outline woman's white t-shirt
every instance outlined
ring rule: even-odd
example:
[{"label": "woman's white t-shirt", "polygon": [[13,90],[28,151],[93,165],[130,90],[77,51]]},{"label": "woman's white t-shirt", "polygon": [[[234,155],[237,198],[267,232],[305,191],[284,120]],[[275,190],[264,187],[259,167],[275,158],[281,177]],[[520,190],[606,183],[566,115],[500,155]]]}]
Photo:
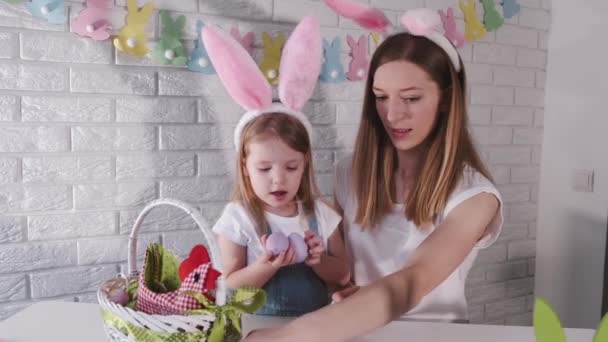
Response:
[{"label": "woman's white t-shirt", "polygon": [[[247,261],[248,265],[253,263],[262,254],[264,250],[255,228],[255,224],[246,210],[239,202],[230,202],[225,207],[221,216],[215,224],[213,228],[214,232],[235,243],[247,247]],[[320,236],[326,247],[327,245],[327,240],[336,229],[342,218],[335,210],[321,200],[315,200],[315,215]],[[298,215],[291,217],[285,217],[266,212],[265,216],[271,232],[282,232],[287,236],[292,233],[297,233],[304,237],[304,233],[307,228]]]},{"label": "woman's white t-shirt", "polygon": [[449,198],[445,209],[432,227],[421,230],[404,216],[404,205],[395,205],[392,212],[385,217],[380,226],[373,229],[362,230],[360,225],[354,222],[356,211],[356,198],[351,188],[352,170],[352,156],[340,161],[336,167],[335,182],[335,192],[338,203],[343,209],[345,242],[350,253],[354,280],[357,285],[363,286],[402,269],[414,251],[447,216],[451,210],[464,201],[482,192],[492,193],[499,200],[500,208],[488,227],[486,233],[458,268],[445,280],[423,298],[419,304],[403,316],[404,319],[439,321],[461,321],[468,320],[467,306],[464,289],[466,277],[480,249],[488,247],[497,239],[503,222],[501,197],[494,185],[481,174],[470,169],[466,169],[460,183]]}]

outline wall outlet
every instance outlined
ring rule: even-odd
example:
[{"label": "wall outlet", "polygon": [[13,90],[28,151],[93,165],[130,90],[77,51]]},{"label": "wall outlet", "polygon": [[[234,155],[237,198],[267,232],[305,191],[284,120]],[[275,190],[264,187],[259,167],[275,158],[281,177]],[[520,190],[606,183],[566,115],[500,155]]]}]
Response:
[{"label": "wall outlet", "polygon": [[572,189],[577,192],[593,192],[593,183],[594,171],[590,170],[575,169],[572,173],[571,182]]}]

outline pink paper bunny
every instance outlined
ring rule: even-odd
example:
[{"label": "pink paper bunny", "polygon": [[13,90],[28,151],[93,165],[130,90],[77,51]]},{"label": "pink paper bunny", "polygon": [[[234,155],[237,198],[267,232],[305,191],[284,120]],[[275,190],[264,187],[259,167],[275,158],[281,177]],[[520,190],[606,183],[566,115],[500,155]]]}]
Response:
[{"label": "pink paper bunny", "polygon": [[250,55],[253,55],[253,46],[254,36],[253,32],[249,32],[242,36],[241,35],[237,27],[233,26],[231,30],[231,36],[241,44]]},{"label": "pink paper bunny", "polygon": [[464,34],[458,30],[454,16],[453,8],[448,7],[447,14],[442,10],[438,11],[441,17],[446,36],[452,43],[455,47],[460,48],[464,46],[465,42]]},{"label": "pink paper bunny", "polygon": [[82,36],[91,38],[99,41],[108,39],[110,36],[110,32],[111,26],[107,19],[109,15],[110,7],[110,0],[87,0],[87,5],[78,15],[71,24],[71,30]]},{"label": "pink paper bunny", "polygon": [[350,54],[351,58],[348,69],[347,76],[348,80],[352,81],[361,80],[366,78],[369,63],[368,54],[368,42],[365,35],[361,35],[357,42],[351,35],[347,35],[347,42],[350,48]]}]

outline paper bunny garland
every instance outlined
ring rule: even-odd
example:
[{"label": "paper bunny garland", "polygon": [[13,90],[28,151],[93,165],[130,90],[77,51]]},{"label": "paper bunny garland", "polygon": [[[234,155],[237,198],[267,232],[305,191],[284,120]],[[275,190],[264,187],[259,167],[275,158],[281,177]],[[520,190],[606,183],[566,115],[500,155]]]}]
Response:
[{"label": "paper bunny garland", "polygon": [[459,48],[463,47],[465,43],[465,39],[463,34],[457,28],[453,10],[450,6],[446,12],[439,10],[439,13],[442,19],[445,32],[446,32],[446,36],[452,43],[455,47]]},{"label": "paper bunny garland", "polygon": [[109,29],[111,28],[108,19],[111,1],[109,0],[87,0],[85,8],[80,12],[71,25],[71,29],[78,34],[85,37],[89,37],[95,40],[99,40],[99,41],[108,39],[110,35]]},{"label": "paper bunny garland", "polygon": [[456,71],[460,71],[461,65],[460,59],[456,49],[445,35],[442,21],[440,16],[437,11],[425,8],[410,10],[404,13],[399,20],[401,27],[394,27],[386,17],[383,12],[370,6],[347,0],[325,0],[325,3],[332,9],[339,14],[354,21],[361,26],[367,29],[384,34],[390,34],[401,29],[405,29],[409,33],[413,35],[425,37],[435,43],[444,50],[450,59]]},{"label": "paper bunny garland", "polygon": [[369,61],[368,58],[368,41],[366,35],[361,35],[357,41],[351,36],[347,34],[347,42],[350,48],[350,54],[352,58],[349,67],[347,74],[347,78],[351,81],[362,80],[366,78]]},{"label": "paper bunny garland", "polygon": [[117,37],[113,41],[114,46],[119,50],[131,54],[139,56],[145,56],[149,51],[147,44],[147,39],[145,29],[149,19],[153,12],[155,6],[151,3],[146,3],[140,10],[138,7],[137,0],[127,0],[127,6],[128,12],[126,18],[126,24],[121,29]]},{"label": "paper bunny garland", "polygon": [[341,42],[339,37],[335,37],[331,43],[324,39],[323,40],[323,57],[324,61],[321,68],[320,79],[322,82],[331,83],[343,82],[346,78],[341,61]]},{"label": "paper bunny garland", "polygon": [[192,71],[199,72],[205,74],[216,74],[212,64],[210,60],[206,49],[202,41],[201,34],[204,24],[202,20],[197,20],[196,26],[198,35],[196,40],[194,42],[194,48],[191,53],[187,65],[188,69]]},{"label": "paper bunny garland", "polygon": [[50,23],[55,24],[61,24],[66,22],[67,18],[65,11],[65,5],[63,0],[34,0],[31,2],[26,4],[27,8],[32,15],[40,18],[45,19]]},{"label": "paper bunny garland", "polygon": [[164,64],[185,65],[187,61],[185,54],[185,49],[181,41],[185,24],[185,16],[182,15],[173,20],[166,10],[161,10],[160,14],[162,25],[161,37],[159,42],[152,53],[154,59]]},{"label": "paper bunny garland", "polygon": [[232,37],[215,28],[204,27],[202,31],[202,38],[208,54],[219,77],[231,97],[240,105],[247,110],[237,125],[234,137],[235,149],[239,150],[242,131],[249,122],[262,114],[277,112],[291,115],[301,121],[306,129],[310,139],[312,140],[312,126],[304,114],[300,112],[313,93],[321,68],[321,39],[319,23],[315,17],[307,16],[302,19],[285,43],[282,53],[278,79],[278,90],[280,103],[272,104],[272,91],[270,83],[244,47]]}]

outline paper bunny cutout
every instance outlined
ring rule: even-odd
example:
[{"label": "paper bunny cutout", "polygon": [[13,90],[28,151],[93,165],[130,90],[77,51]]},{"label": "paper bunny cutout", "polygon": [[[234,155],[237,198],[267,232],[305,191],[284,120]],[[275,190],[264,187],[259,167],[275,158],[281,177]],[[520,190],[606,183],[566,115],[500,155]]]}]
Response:
[{"label": "paper bunny cutout", "polygon": [[162,27],[160,40],[152,53],[152,55],[155,60],[164,64],[185,65],[187,60],[185,53],[185,49],[181,41],[185,24],[185,16],[182,15],[173,20],[166,10],[161,10],[160,13]]},{"label": "paper bunny cutout", "polygon": [[379,33],[375,32],[373,32],[370,34],[372,39],[374,43],[374,49],[377,49],[381,41],[381,37]]},{"label": "paper bunny cutout", "polygon": [[312,141],[312,127],[305,115],[300,112],[313,93],[320,72],[321,54],[321,40],[319,23],[315,17],[306,16],[298,24],[286,42],[282,53],[279,74],[278,92],[280,104],[272,104],[272,89],[270,83],[245,48],[232,37],[217,29],[207,27],[203,28],[202,38],[210,58],[221,81],[232,98],[247,111],[236,126],[234,138],[235,148],[239,150],[242,130],[252,120],[261,114],[276,112],[291,115],[302,122]]},{"label": "paper bunny cutout", "polygon": [[519,13],[521,7],[519,3],[517,3],[517,0],[503,0],[502,5],[504,18],[510,19]]},{"label": "paper bunny cutout", "polygon": [[187,65],[188,69],[192,71],[198,72],[210,75],[215,74],[215,70],[209,58],[208,54],[204,45],[202,41],[201,34],[204,24],[202,20],[197,20],[196,24],[197,30],[197,38],[194,42],[195,46],[193,50],[190,55]]},{"label": "paper bunny cutout", "polygon": [[496,9],[495,5],[494,0],[482,0],[482,4],[484,9],[484,25],[487,31],[493,31],[502,26],[504,22],[504,20],[501,16]]},{"label": "paper bunny cutout", "polygon": [[369,63],[368,54],[368,49],[367,38],[365,35],[361,35],[357,41],[351,36],[347,34],[347,42],[350,48],[350,53],[351,58],[347,74],[347,78],[351,81],[362,80],[366,78]]},{"label": "paper bunny cutout", "polygon": [[231,30],[231,34],[233,38],[237,41],[247,50],[250,55],[253,55],[253,46],[254,36],[253,32],[249,32],[242,36],[241,35],[237,27],[233,26]]},{"label": "paper bunny cutout", "polygon": [[268,33],[264,32],[262,35],[264,52],[262,61],[260,64],[260,68],[270,84],[274,85],[278,83],[279,77],[281,51],[285,42],[285,38],[280,32],[274,40]]},{"label": "paper bunny cutout", "polygon": [[459,0],[459,6],[464,16],[465,20],[465,37],[469,42],[473,42],[484,37],[487,32],[484,26],[477,17],[475,5],[474,0],[466,0],[469,1],[465,4],[464,0]]},{"label": "paper bunny cutout", "polygon": [[65,11],[65,5],[63,0],[34,0],[30,3],[27,3],[26,6],[30,13],[34,16],[39,18],[46,19],[49,23],[56,24],[62,24],[66,22],[67,18]]},{"label": "paper bunny cutout", "polygon": [[151,3],[146,3],[140,10],[137,5],[137,0],[127,0],[127,8],[128,12],[126,18],[126,24],[121,29],[117,37],[113,41],[114,46],[119,50],[123,52],[139,56],[145,56],[149,51],[147,44],[147,39],[145,30],[149,19],[153,12],[155,6]]},{"label": "paper bunny cutout", "polygon": [[323,40],[323,55],[324,61],[321,70],[320,78],[322,82],[329,83],[337,83],[346,80],[346,76],[342,65],[340,56],[341,46],[340,37],[335,37],[331,43],[324,39]]},{"label": "paper bunny cutout", "polygon": [[71,24],[71,30],[84,37],[89,37],[95,40],[100,41],[108,39],[110,36],[110,31],[111,27],[108,18],[110,11],[111,0],[87,0],[86,6],[78,15]]},{"label": "paper bunny cutout", "polygon": [[459,48],[463,47],[465,43],[465,39],[463,34],[457,28],[453,10],[451,7],[449,7],[446,14],[442,9],[438,11],[442,19],[444,29],[446,33],[446,37],[450,40],[455,47]]}]

